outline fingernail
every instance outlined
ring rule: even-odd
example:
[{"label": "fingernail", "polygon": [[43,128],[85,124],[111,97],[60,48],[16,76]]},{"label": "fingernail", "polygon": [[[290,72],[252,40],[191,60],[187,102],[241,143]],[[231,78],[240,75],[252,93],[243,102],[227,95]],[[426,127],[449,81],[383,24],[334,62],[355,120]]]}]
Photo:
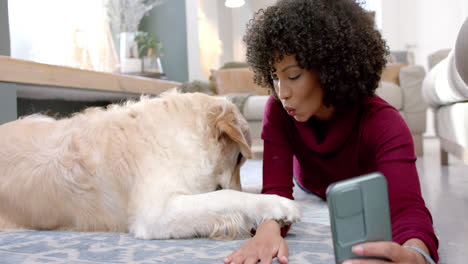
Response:
[{"label": "fingernail", "polygon": [[341,264],[352,264],[352,261],[348,260],[346,260]]},{"label": "fingernail", "polygon": [[362,255],[364,251],[364,248],[362,246],[358,245],[357,246],[353,246],[352,248],[352,252],[358,255]]}]

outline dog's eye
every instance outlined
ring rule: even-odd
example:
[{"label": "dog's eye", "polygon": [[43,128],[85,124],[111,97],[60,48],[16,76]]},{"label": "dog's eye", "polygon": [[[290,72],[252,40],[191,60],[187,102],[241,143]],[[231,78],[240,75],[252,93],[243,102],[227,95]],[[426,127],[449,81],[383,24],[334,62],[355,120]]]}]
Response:
[{"label": "dog's eye", "polygon": [[237,164],[241,164],[240,163],[242,159],[242,155],[243,154],[239,153],[237,159]]},{"label": "dog's eye", "polygon": [[222,186],[218,184],[216,188],[216,191],[221,190],[222,190]]}]

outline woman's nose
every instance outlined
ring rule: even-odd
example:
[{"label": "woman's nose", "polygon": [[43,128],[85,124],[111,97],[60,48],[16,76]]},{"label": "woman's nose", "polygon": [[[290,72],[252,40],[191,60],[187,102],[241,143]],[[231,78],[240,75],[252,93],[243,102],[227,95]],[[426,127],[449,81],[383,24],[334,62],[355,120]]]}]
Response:
[{"label": "woman's nose", "polygon": [[280,81],[278,80],[276,83],[275,88],[277,93],[279,97],[279,99],[284,100],[289,98],[290,96],[290,90],[286,85],[282,85]]}]

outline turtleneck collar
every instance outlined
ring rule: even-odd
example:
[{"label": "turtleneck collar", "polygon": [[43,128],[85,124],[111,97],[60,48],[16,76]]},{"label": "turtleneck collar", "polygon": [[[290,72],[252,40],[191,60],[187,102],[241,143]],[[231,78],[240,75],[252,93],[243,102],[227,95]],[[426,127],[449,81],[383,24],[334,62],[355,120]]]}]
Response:
[{"label": "turtleneck collar", "polygon": [[355,127],[358,119],[359,106],[355,106],[354,108],[348,111],[337,112],[331,120],[323,121],[316,119],[318,118],[313,117],[306,122],[301,122],[294,120],[294,124],[302,140],[310,149],[320,153],[327,153],[334,152],[344,144]]}]

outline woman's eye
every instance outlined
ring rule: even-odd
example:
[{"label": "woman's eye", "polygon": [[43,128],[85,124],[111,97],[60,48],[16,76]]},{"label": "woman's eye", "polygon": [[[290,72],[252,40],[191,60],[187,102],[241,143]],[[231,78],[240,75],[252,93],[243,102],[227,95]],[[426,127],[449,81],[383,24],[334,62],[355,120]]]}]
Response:
[{"label": "woman's eye", "polygon": [[290,77],[288,77],[288,79],[293,80],[299,79],[298,78],[302,75],[300,74]]}]

